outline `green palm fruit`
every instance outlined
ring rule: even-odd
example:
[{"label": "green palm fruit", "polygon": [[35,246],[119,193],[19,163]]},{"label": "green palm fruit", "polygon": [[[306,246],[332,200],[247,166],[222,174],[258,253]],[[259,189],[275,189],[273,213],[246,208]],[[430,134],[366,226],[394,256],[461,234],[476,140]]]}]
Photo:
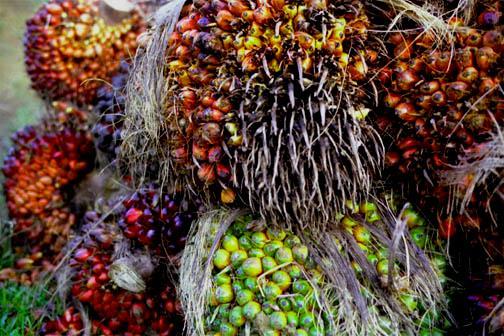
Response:
[{"label": "green palm fruit", "polygon": [[[312,335],[315,329],[321,336],[325,335],[327,319],[316,320],[315,316],[320,316],[325,312],[320,307],[313,284],[323,284],[324,275],[310,256],[308,249],[296,235],[280,230],[246,231],[241,221],[237,230],[232,224],[223,237],[213,257],[213,297],[210,301],[211,307],[204,321],[209,321],[205,328],[207,332],[216,332],[221,335],[242,335],[246,328],[252,328],[252,335],[285,335],[294,333]],[[262,325],[260,333],[255,329],[257,325]]]}]

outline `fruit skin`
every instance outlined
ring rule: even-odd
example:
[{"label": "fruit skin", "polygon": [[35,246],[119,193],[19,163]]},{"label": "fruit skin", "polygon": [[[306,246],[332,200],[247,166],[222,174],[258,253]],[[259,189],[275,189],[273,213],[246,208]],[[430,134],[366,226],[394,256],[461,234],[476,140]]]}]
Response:
[{"label": "fruit skin", "polygon": [[102,83],[92,79],[101,79],[109,82],[112,75],[119,69],[121,60],[129,57],[135,50],[137,46],[136,38],[144,29],[144,23],[137,11],[133,12],[130,17],[123,20],[117,25],[108,25],[99,13],[99,1],[92,0],[84,3],[76,0],[52,0],[45,4],[28,20],[24,38],[25,62],[27,72],[32,82],[32,87],[45,98],[52,100],[64,100],[81,104],[92,103],[96,97],[96,91]]},{"label": "fruit skin", "polygon": [[2,170],[5,177],[4,188],[9,216],[14,222],[14,234],[12,242],[15,254],[20,259],[16,265],[28,272],[21,272],[17,280],[27,284],[37,280],[40,270],[49,271],[59,260],[63,248],[77,220],[76,215],[71,208],[70,201],[73,195],[72,190],[76,184],[82,180],[93,167],[95,154],[91,136],[86,127],[88,112],[75,108],[68,104],[60,102],[54,102],[48,115],[39,124],[21,129],[12,136],[13,145],[5,158]]}]

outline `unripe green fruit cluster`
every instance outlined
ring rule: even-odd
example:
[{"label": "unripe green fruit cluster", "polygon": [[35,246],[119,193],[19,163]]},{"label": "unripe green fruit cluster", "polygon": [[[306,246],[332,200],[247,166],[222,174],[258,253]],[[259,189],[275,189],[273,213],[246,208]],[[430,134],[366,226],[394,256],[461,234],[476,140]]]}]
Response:
[{"label": "unripe green fruit cluster", "polygon": [[[376,204],[369,202],[359,204],[347,202],[348,215],[341,218],[341,225],[346,231],[351,234],[357,244],[367,257],[368,262],[374,266],[378,274],[384,279],[388,277],[390,269],[392,269],[394,278],[402,278],[404,271],[397,262],[393,268],[389,268],[389,251],[387,247],[379,243],[368,228],[379,224],[381,217]],[[431,264],[443,286],[446,281],[445,273],[446,261],[441,253],[436,254],[425,219],[420,214],[410,207],[404,210],[400,219],[405,221],[412,241],[417,247],[431,254],[430,258]],[[419,316],[418,324],[421,335],[437,330],[434,326],[442,325],[446,323],[440,314],[427,313],[418,300],[409,288],[402,288],[397,295],[398,301],[402,304],[405,314]],[[385,330],[393,324],[385,315],[380,321],[380,327]],[[354,260],[351,265],[359,278],[362,272],[362,267]]]},{"label": "unripe green fruit cluster", "polygon": [[235,222],[222,238],[220,245],[213,256],[213,289],[210,300],[211,308],[206,320],[206,330],[209,336],[232,336],[244,334],[246,329],[252,330],[250,335],[328,335],[327,327],[316,299],[316,290],[314,285],[323,283],[323,276],[309,255],[308,249],[297,236],[283,231],[270,229],[261,231],[245,230],[245,220]]}]

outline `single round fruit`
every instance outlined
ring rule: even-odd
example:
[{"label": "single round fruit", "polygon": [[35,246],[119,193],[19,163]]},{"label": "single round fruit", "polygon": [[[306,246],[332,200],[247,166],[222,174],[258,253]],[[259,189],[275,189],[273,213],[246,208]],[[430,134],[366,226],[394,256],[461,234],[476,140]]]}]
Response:
[{"label": "single round fruit", "polygon": [[261,260],[256,257],[252,257],[254,258],[249,258],[244,261],[242,265],[245,274],[250,277],[254,277],[260,275],[262,272],[262,267]]},{"label": "single round fruit", "polygon": [[293,258],[293,254],[291,249],[287,247],[282,247],[276,250],[275,257],[276,261],[280,264],[290,263],[294,260]]},{"label": "single round fruit", "polygon": [[278,296],[282,294],[282,290],[276,283],[272,282],[268,282],[265,286],[264,288],[264,292],[266,299],[271,300],[276,300]]},{"label": "single round fruit", "polygon": [[238,332],[236,328],[230,323],[225,322],[220,324],[220,335],[223,336],[236,336]]},{"label": "single round fruit", "polygon": [[241,306],[245,305],[246,304],[254,299],[254,293],[251,291],[247,289],[242,289],[236,293],[236,302]]},{"label": "single round fruit", "polygon": [[242,309],[243,308],[238,306],[233,308],[232,308],[229,314],[229,321],[232,325],[236,327],[240,327],[244,325],[246,321],[246,319],[243,313]]},{"label": "single round fruit", "polygon": [[277,240],[273,240],[273,241],[268,242],[264,247],[263,249],[266,255],[272,257],[276,254],[275,253],[279,248],[283,246],[283,244],[282,242]]},{"label": "single round fruit", "polygon": [[303,264],[304,264],[307,258],[308,258],[309,252],[307,246],[303,245],[294,245],[296,246],[292,247],[292,251],[294,258],[298,263]]},{"label": "single round fruit", "polygon": [[294,311],[288,311],[287,313],[286,311],[287,325],[291,328],[296,328],[298,325],[299,324],[298,313]]},{"label": "single round fruit", "polygon": [[308,281],[304,280],[295,280],[292,285],[293,292],[299,294],[305,295],[310,291],[311,287]]},{"label": "single round fruit", "polygon": [[268,240],[268,239],[265,233],[261,232],[254,232],[251,237],[252,245],[256,248],[263,248]]},{"label": "single round fruit", "polygon": [[214,277],[214,282],[215,280],[216,285],[231,284],[232,281],[230,276],[228,274],[222,273],[223,274],[219,274]]},{"label": "single round fruit", "polygon": [[243,250],[236,250],[231,253],[230,260],[232,265],[236,268],[242,265],[242,264],[248,257],[247,252]]},{"label": "single round fruit", "polygon": [[216,299],[219,303],[230,303],[234,298],[233,290],[231,285],[227,284],[223,284],[223,285],[218,286],[215,291],[215,295]]},{"label": "single round fruit", "polygon": [[217,268],[221,270],[230,265],[231,261],[229,252],[223,249],[218,249],[215,253],[213,257],[213,263]]},{"label": "single round fruit", "polygon": [[288,273],[284,271],[280,270],[281,271],[275,271],[272,276],[271,278],[282,290],[283,291],[287,290],[290,286],[292,282],[292,280]]},{"label": "single round fruit", "polygon": [[273,312],[269,317],[269,323],[270,327],[276,330],[282,330],[286,328],[287,324],[287,318],[284,312]]},{"label": "single round fruit", "polygon": [[262,263],[263,270],[266,272],[278,266],[278,265],[274,258],[273,258],[269,256],[265,256],[267,257],[263,257],[261,261]]},{"label": "single round fruit", "polygon": [[261,310],[261,306],[258,302],[254,301],[251,301],[244,305],[242,311],[245,318],[250,321],[254,320],[256,316]]},{"label": "single round fruit", "polygon": [[222,242],[222,246],[226,251],[230,252],[230,253],[238,250],[239,248],[239,242],[237,238],[235,236],[231,235],[225,235]]}]

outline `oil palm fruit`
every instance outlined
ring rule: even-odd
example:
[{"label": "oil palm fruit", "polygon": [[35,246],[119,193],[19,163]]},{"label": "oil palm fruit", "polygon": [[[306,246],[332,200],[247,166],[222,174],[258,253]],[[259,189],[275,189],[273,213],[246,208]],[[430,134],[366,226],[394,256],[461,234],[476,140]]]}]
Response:
[{"label": "oil palm fruit", "polygon": [[[354,185],[366,190],[372,170],[379,159],[381,149],[373,144],[374,134],[364,118],[367,111],[361,104],[350,105],[350,98],[363,92],[357,85],[365,80],[368,66],[363,46],[367,36],[368,21],[360,1],[343,1],[336,4],[329,1],[261,1],[256,6],[240,0],[207,2],[198,1],[187,7],[170,38],[167,54],[166,74],[169,84],[167,121],[170,162],[174,178],[167,179],[181,185],[199,183],[200,189],[206,190],[212,199],[227,203],[238,201],[238,191],[245,202],[274,220],[278,217],[297,224],[312,221],[314,217],[332,218],[341,201],[356,192]],[[342,97],[338,87],[344,87],[347,94]]]},{"label": "oil palm fruit", "polygon": [[[427,333],[446,330],[450,323],[444,314],[441,284],[444,280],[446,261],[438,250],[425,221],[412,209],[408,209],[401,221],[409,222],[402,242],[408,244],[408,261],[404,250],[390,248],[392,238],[387,238],[383,220],[376,204],[367,202],[355,207],[351,213],[342,217],[337,229],[327,234],[331,242],[325,241],[325,237],[305,232],[303,236],[298,236],[287,230],[273,229],[264,222],[242,212],[230,211],[214,212],[201,215],[195,225],[197,232],[190,238],[181,261],[181,295],[189,332],[196,334],[224,335],[360,335],[364,334],[377,335]],[[359,319],[360,314],[366,315],[368,319]],[[418,256],[419,251],[429,251]],[[389,274],[394,284],[389,284]]]},{"label": "oil palm fruit", "polygon": [[44,97],[54,100],[64,100],[79,103],[92,103],[96,96],[96,91],[102,83],[94,78],[109,81],[111,77],[120,67],[120,60],[128,58],[135,53],[137,36],[144,30],[144,24],[139,14],[135,11],[127,18],[116,24],[110,24],[100,16],[99,1],[65,0],[51,0],[40,7],[36,14],[28,20],[24,40],[26,69],[31,79],[33,88]]},{"label": "oil palm fruit", "polygon": [[[340,221],[342,228],[346,233],[336,238],[340,246],[345,245],[357,250],[349,253],[352,267],[362,288],[361,293],[373,293],[373,287],[366,279],[370,273],[376,275],[383,287],[388,287],[388,279],[394,279],[396,288],[387,294],[397,301],[401,308],[404,315],[411,319],[415,325],[415,330],[422,335],[431,335],[436,331],[443,333],[450,328],[450,322],[439,307],[435,309],[429,306],[428,299],[421,296],[415,286],[403,281],[410,276],[405,272],[417,273],[418,261],[411,261],[408,267],[403,258],[397,258],[392,265],[390,259],[392,248],[384,242],[381,236],[385,231],[381,226],[383,219],[377,204],[370,202],[365,202],[359,205],[346,204],[350,210]],[[402,212],[398,219],[406,224],[405,233],[410,238],[414,248],[425,252],[422,258],[428,261],[435,277],[437,278],[434,282],[437,286],[446,284],[446,260],[442,252],[442,247],[435,237],[435,231],[429,228],[425,219],[409,205]],[[377,314],[378,324],[390,333],[398,326],[400,330],[405,327],[390,322],[391,316]],[[376,314],[375,310],[371,309],[370,314]],[[371,332],[379,334],[378,329]],[[418,278],[412,281],[424,281]],[[374,303],[376,308],[381,305]],[[402,254],[403,252],[396,251],[395,253]],[[412,259],[417,258],[411,255]]]},{"label": "oil palm fruit", "polygon": [[182,201],[178,195],[171,196],[163,193],[160,189],[153,186],[148,186],[139,190],[123,202],[125,210],[118,222],[119,227],[123,230],[124,235],[128,238],[142,245],[148,246],[159,254],[163,252],[169,255],[174,255],[181,251],[185,245],[188,231],[195,216],[195,210],[194,206]]},{"label": "oil palm fruit", "polygon": [[89,314],[94,324],[98,326],[101,334],[107,335],[128,334],[138,335],[150,332],[160,335],[175,335],[180,329],[183,318],[181,313],[174,286],[147,260],[132,251],[135,256],[129,264],[120,259],[114,258],[114,253],[123,238],[112,218],[104,218],[95,212],[88,212],[85,217],[88,222],[82,229],[82,234],[73,245],[73,251],[69,266],[73,269],[71,295],[89,309]]},{"label": "oil palm fruit", "polygon": [[298,237],[285,231],[269,230],[251,230],[246,228],[250,217],[238,219],[225,233],[212,258],[213,268],[213,282],[211,292],[210,306],[206,316],[205,333],[213,335],[243,335],[248,328],[250,335],[302,335],[306,334],[329,335],[328,324],[321,316],[322,308],[315,298],[317,292],[314,286],[319,286],[323,279],[318,277],[320,270],[310,258],[307,247],[303,245]]},{"label": "oil palm fruit", "polygon": [[99,88],[97,92],[97,100],[94,109],[96,120],[93,126],[93,134],[95,138],[95,143],[98,150],[105,158],[109,162],[114,161],[118,153],[122,138],[121,135],[124,113],[124,105],[125,103],[124,90],[128,76],[129,66],[127,62],[121,62],[121,66],[117,74],[112,77],[110,84],[106,84]]},{"label": "oil palm fruit", "polygon": [[53,320],[45,321],[38,333],[40,335],[48,336],[50,335],[57,336],[63,335],[72,336],[76,336],[82,333],[83,328],[84,330],[84,325],[81,314],[74,306],[70,306],[70,307],[66,309],[62,315]]},{"label": "oil palm fruit", "polygon": [[60,102],[55,102],[53,115],[38,125],[25,127],[14,134],[12,138],[13,144],[4,162],[3,171],[5,177],[4,188],[9,216],[14,222],[13,246],[17,256],[16,268],[33,271],[31,279],[23,275],[23,281],[32,282],[41,268],[47,270],[56,261],[76,221],[75,215],[69,205],[72,188],[81,180],[92,167],[94,162],[94,150],[91,136],[83,125],[86,113]]},{"label": "oil palm fruit", "polygon": [[[426,211],[439,214],[440,232],[447,237],[453,235],[456,225],[479,222],[478,209],[486,209],[499,178],[491,176],[472,193],[472,182],[478,178],[472,171],[458,181],[455,192],[444,185],[441,177],[461,163],[469,153],[482,152],[491,145],[492,134],[504,126],[504,116],[503,93],[498,88],[502,80],[502,56],[504,41],[501,26],[501,6],[498,1],[482,1],[476,8],[474,19],[466,26],[461,19],[450,19],[446,24],[453,33],[450,40],[433,50],[434,33],[430,31],[393,33],[388,38],[389,54],[395,56],[382,72],[392,76],[384,76],[380,113],[377,123],[385,135],[389,135],[387,146],[386,161],[389,178],[397,185],[403,185],[411,198],[421,194],[419,206]],[[462,202],[470,215],[461,219],[452,217]]]}]

